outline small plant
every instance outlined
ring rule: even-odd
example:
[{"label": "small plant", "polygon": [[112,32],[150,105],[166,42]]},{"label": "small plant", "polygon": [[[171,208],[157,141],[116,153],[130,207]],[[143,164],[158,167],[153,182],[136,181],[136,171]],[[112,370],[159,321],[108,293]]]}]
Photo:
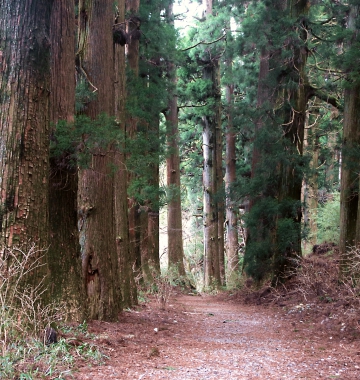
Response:
[{"label": "small plant", "polygon": [[171,270],[169,270],[161,274],[153,273],[153,277],[155,288],[155,296],[158,304],[162,310],[166,309],[167,304],[171,295],[173,288],[175,285],[173,274]]}]

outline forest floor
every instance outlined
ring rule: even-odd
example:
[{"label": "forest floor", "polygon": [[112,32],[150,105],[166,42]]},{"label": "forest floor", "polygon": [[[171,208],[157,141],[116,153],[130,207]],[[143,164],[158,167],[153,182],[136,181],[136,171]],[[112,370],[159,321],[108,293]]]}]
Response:
[{"label": "forest floor", "polygon": [[89,331],[92,335],[97,347],[107,357],[102,365],[92,366],[80,359],[76,362],[73,374],[74,378],[79,380],[120,379],[142,380],[149,379],[177,379],[182,380],[221,379],[360,379],[360,342],[358,330],[346,330],[341,318],[337,318],[340,309],[329,309],[329,304],[317,305],[283,301],[279,302],[255,302],[242,294],[220,293],[216,295],[193,295],[179,291],[174,291],[164,310],[160,308],[155,298],[151,297],[144,303],[134,309],[121,312],[118,323],[110,323],[95,321],[89,323]]}]

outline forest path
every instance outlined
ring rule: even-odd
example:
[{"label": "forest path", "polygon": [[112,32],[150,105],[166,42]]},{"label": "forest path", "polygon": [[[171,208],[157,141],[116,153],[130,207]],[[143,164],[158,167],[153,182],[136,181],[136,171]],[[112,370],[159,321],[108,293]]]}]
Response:
[{"label": "forest path", "polygon": [[227,380],[238,379],[360,379],[360,346],[358,341],[352,343],[336,340],[327,333],[314,330],[315,325],[309,321],[286,317],[283,310],[244,305],[222,300],[220,296],[194,296],[178,294],[172,297],[166,310],[160,310],[154,300],[135,311],[125,311],[120,314],[120,323],[91,322],[89,328],[90,332],[96,334],[99,349],[109,357],[103,366],[95,367],[87,367],[86,363],[80,363],[81,368],[75,375],[75,379],[129,379],[133,380],[162,379],[194,380],[207,379]]}]

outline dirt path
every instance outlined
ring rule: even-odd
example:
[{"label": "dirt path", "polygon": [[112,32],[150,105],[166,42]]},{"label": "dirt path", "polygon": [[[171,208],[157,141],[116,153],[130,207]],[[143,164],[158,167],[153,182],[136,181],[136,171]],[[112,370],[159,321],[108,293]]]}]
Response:
[{"label": "dirt path", "polygon": [[198,380],[203,379],[343,379],[360,379],[360,342],[351,342],[339,341],[327,333],[316,331],[315,326],[310,321],[285,318],[282,311],[275,311],[255,306],[247,306],[222,301],[220,297],[204,296],[187,296],[179,294],[173,297],[166,311],[160,311],[153,302],[136,311],[122,312],[119,323],[94,322],[90,324],[90,331],[97,335],[99,349],[109,357],[104,366],[88,367],[85,362],[75,376],[76,379],[129,379],[133,380],[160,379]]}]

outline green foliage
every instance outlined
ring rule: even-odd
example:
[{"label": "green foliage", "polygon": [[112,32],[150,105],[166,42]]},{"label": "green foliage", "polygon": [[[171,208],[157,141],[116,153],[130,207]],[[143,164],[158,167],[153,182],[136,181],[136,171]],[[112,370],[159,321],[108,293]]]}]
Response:
[{"label": "green foliage", "polygon": [[88,83],[85,79],[79,79],[76,86],[75,99],[75,110],[77,114],[79,114],[85,111],[88,104],[92,101],[96,99],[97,95],[97,93],[92,90],[91,89]]},{"label": "green foliage", "polygon": [[325,242],[338,244],[340,237],[340,193],[333,193],[333,199],[329,200],[323,205],[317,209],[316,215],[317,231],[317,244],[325,243]]},{"label": "green foliage", "polygon": [[60,121],[56,126],[51,140],[50,149],[50,153],[52,158],[65,165],[71,166],[88,167],[92,154],[96,154],[117,147],[123,140],[123,136],[117,123],[114,118],[102,113],[94,120],[84,115],[79,115],[75,117],[74,123],[68,123],[65,121]]}]

